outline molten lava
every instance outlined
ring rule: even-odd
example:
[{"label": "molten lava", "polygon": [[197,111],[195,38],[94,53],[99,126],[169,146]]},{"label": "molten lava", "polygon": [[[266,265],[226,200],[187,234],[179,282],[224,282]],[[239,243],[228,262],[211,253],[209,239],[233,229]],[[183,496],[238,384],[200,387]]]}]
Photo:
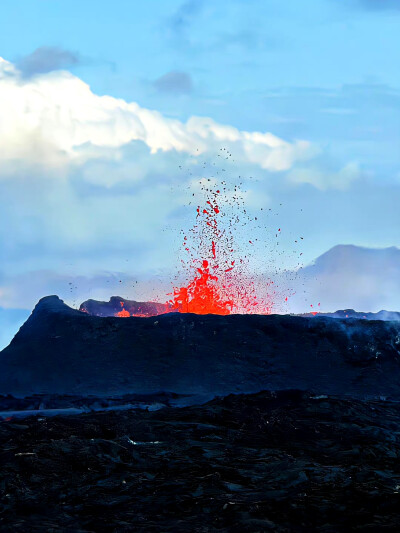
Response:
[{"label": "molten lava", "polygon": [[184,235],[183,244],[184,251],[189,255],[189,261],[182,261],[188,280],[186,285],[174,288],[173,297],[168,303],[169,310],[187,313],[228,315],[232,313],[254,313],[267,314],[271,312],[272,302],[267,303],[259,301],[257,297],[254,284],[245,273],[246,257],[235,258],[234,251],[232,226],[239,221],[238,214],[234,214],[235,221],[229,220],[221,230],[219,222],[224,215],[221,211],[218,199],[221,193],[220,189],[214,190],[207,188],[206,208],[197,207],[197,224],[190,230],[194,245],[190,247],[188,237]]},{"label": "molten lava", "polygon": [[186,287],[182,287],[174,290],[174,297],[171,303],[172,310],[176,310],[186,313],[207,314],[209,313],[223,315],[227,315],[231,313],[234,303],[232,299],[228,299],[223,293],[218,285],[218,277],[211,274],[209,264],[207,260],[203,260],[202,267],[197,268],[197,275]]},{"label": "molten lava", "polygon": [[131,315],[124,307],[124,302],[120,302],[122,309],[122,310],[115,314],[115,316],[120,317],[130,317]]},{"label": "molten lava", "polygon": [[[130,301],[120,301],[121,310],[113,313],[114,317],[147,317],[156,316],[170,311],[169,306],[165,304],[159,304],[151,302],[146,302],[142,303]],[[112,298],[109,303],[108,305],[112,306]],[[87,312],[83,307],[83,311]],[[110,316],[106,314],[105,316]]]}]

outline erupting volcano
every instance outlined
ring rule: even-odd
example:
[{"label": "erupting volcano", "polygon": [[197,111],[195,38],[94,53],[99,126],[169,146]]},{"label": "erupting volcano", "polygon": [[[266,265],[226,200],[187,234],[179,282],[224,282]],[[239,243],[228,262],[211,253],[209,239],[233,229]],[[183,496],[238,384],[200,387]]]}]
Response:
[{"label": "erupting volcano", "polygon": [[[209,314],[228,315],[232,313],[261,314],[270,314],[273,303],[270,295],[261,299],[257,296],[254,282],[250,278],[246,271],[248,263],[248,254],[238,256],[234,237],[235,227],[242,221],[237,209],[239,205],[239,189],[235,187],[233,195],[227,191],[226,183],[222,182],[219,186],[203,185],[202,190],[206,194],[205,207],[197,206],[196,223],[190,231],[189,235],[184,235],[182,245],[187,258],[181,262],[188,281],[184,286],[174,288],[172,299],[166,304],[170,311],[188,312],[199,314]],[[230,217],[221,207],[221,202],[236,208]],[[264,283],[265,288],[271,286],[273,282]],[[247,210],[243,209],[243,215],[248,219]],[[254,245],[250,239],[249,244]]]},{"label": "erupting volcano", "polygon": [[[276,226],[268,231],[258,220],[258,216],[251,216],[245,203],[246,193],[241,188],[241,182],[229,186],[226,181],[207,178],[192,183],[189,189],[193,196],[188,204],[196,206],[193,212],[195,219],[193,226],[187,231],[181,230],[179,248],[182,255],[181,268],[169,295],[170,299],[163,303],[130,301],[119,297],[113,297],[109,303],[101,302],[101,313],[108,313],[112,310],[112,316],[123,317],[136,316],[140,317],[153,316],[171,312],[226,315],[235,314],[271,314],[273,309],[276,313],[277,302],[285,306],[294,292],[283,278],[278,284],[270,279],[263,269],[277,253],[281,257],[283,253],[282,247],[277,252],[281,236],[281,228]],[[276,275],[296,272],[272,265]],[[292,251],[298,258],[302,255],[295,244],[296,250]],[[261,266],[256,264],[257,253],[263,262]],[[88,311],[88,305],[85,301],[80,310]],[[274,239],[273,246],[269,246],[268,238]],[[257,247],[261,244],[265,248],[260,251]],[[301,242],[302,237],[293,243]]]}]

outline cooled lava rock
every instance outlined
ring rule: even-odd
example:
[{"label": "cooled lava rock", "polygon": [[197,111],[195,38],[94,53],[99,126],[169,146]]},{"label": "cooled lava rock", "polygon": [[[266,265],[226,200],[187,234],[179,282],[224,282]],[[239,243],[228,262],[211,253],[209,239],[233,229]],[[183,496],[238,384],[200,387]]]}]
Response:
[{"label": "cooled lava rock", "polygon": [[125,411],[50,418],[34,418],[0,423],[0,529],[3,533],[50,532],[217,532],[332,533],[352,531],[369,532],[398,532],[400,521],[400,404],[392,402],[320,398],[298,391],[231,396],[201,406],[178,409],[168,408],[155,412]]},{"label": "cooled lava rock", "polygon": [[[0,358],[0,404],[5,410],[0,421],[0,531],[7,533],[52,531],[62,533],[123,532],[291,532],[398,531],[400,522],[400,322],[314,317],[237,315],[223,316],[172,313],[149,318],[98,317],[69,308],[56,296],[42,299]],[[69,409],[115,409],[102,412],[49,417],[43,415],[20,418],[9,410],[62,407]],[[164,408],[154,411],[139,409],[119,410],[127,404],[156,402]],[[222,395],[203,405],[187,405],[188,400]],[[187,407],[171,407],[184,398]]]},{"label": "cooled lava rock", "polygon": [[0,394],[22,396],[37,394],[117,395],[134,393],[149,394],[167,391],[182,394],[203,394],[205,398],[233,393],[294,388],[320,393],[363,398],[383,396],[400,400],[400,323],[349,319],[343,320],[320,317],[312,318],[278,315],[263,316],[251,315],[236,315],[224,316],[171,313],[151,318],[136,318],[98,317],[69,308],[56,296],[43,298],[7,348],[0,352]]},{"label": "cooled lava rock", "polygon": [[114,296],[110,298],[109,302],[99,301],[91,299],[87,300],[81,304],[80,311],[85,312],[91,315],[105,317],[112,316],[116,316],[120,313],[128,313],[132,316],[156,316],[165,313],[167,310],[167,305],[154,302],[139,302],[131,300],[127,300],[118,296]]},{"label": "cooled lava rock", "polygon": [[334,312],[330,313],[319,313],[321,312],[313,313],[306,313],[297,316],[309,317],[313,317],[317,316],[320,317],[339,318],[343,319],[350,318],[355,318],[359,319],[391,321],[400,321],[400,313],[398,312],[382,310],[376,313],[370,312],[360,312],[353,309],[346,309],[344,310],[338,310]]}]

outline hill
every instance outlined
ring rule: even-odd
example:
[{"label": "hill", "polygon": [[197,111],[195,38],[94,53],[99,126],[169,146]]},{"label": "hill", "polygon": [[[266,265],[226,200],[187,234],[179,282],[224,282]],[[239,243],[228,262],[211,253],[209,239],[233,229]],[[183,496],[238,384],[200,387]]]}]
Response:
[{"label": "hill", "polygon": [[0,394],[30,395],[36,393],[116,395],[120,394],[168,391],[181,394],[202,394],[206,397],[231,393],[296,388],[323,394],[334,394],[358,397],[387,396],[400,399],[400,324],[396,322],[370,321],[351,319],[310,318],[282,315],[259,316],[255,315],[235,315],[227,316],[178,314],[172,313],[150,318],[97,317],[69,308],[56,295],[41,299],[29,318],[6,349],[0,352]]}]

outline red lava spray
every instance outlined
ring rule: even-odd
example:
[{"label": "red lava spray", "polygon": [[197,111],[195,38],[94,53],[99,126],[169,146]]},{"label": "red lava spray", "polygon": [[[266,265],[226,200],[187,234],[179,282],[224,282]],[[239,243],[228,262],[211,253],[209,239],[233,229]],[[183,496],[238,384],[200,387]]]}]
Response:
[{"label": "red lava spray", "polygon": [[[227,198],[226,185],[223,181],[220,187],[204,186],[203,190],[207,193],[206,205],[197,207],[196,223],[189,233],[189,237],[184,235],[182,245],[188,259],[182,261],[188,280],[184,286],[175,287],[171,298],[167,304],[170,311],[177,311],[187,313],[228,315],[232,313],[249,313],[270,314],[273,303],[270,297],[261,299],[257,297],[254,283],[245,272],[248,261],[247,255],[241,256],[237,254],[234,241],[234,225],[240,221],[237,212],[221,226],[220,222],[227,213],[221,212],[220,202]],[[233,202],[238,197],[233,196]]]}]

